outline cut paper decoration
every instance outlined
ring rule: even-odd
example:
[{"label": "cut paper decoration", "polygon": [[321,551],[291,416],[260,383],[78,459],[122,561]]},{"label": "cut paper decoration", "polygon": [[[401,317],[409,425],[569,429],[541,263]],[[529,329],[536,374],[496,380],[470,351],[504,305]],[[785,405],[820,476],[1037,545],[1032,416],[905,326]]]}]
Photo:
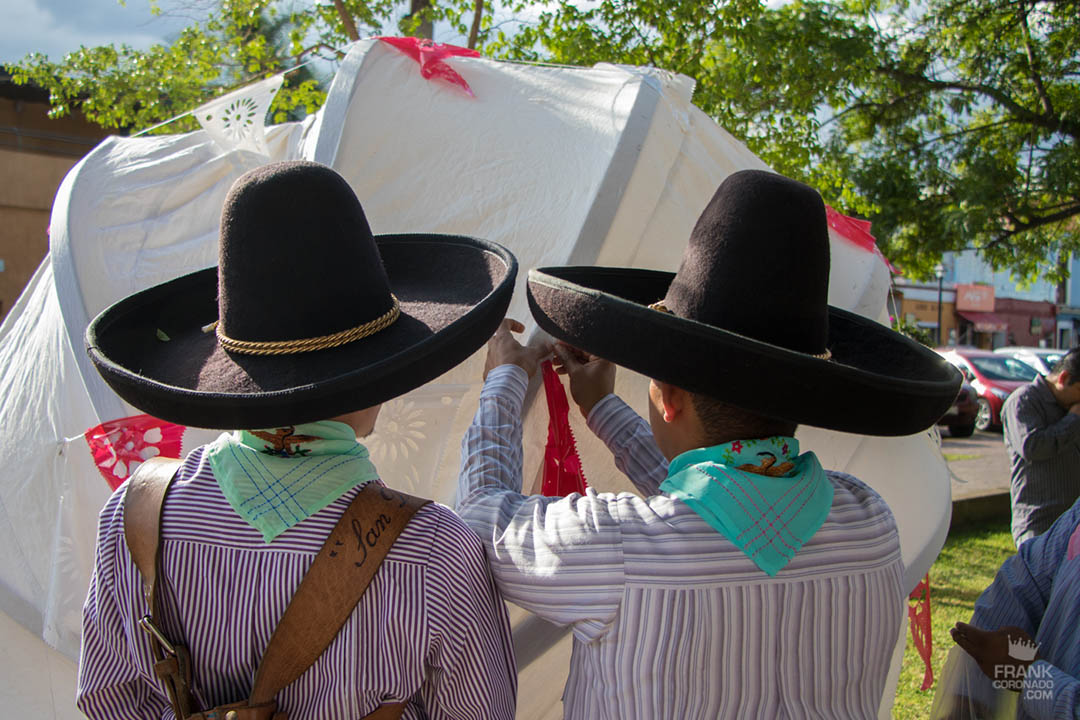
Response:
[{"label": "cut paper decoration", "polygon": [[885,257],[876,244],[876,240],[870,231],[871,225],[869,221],[859,219],[844,215],[826,204],[827,224],[842,237],[856,245],[868,251],[873,252],[881,258],[892,274],[902,274],[901,270],[895,266]]},{"label": "cut paper decoration", "polygon": [[914,601],[914,604],[909,604],[908,611],[913,643],[924,664],[924,675],[921,690],[926,691],[932,686],[934,678],[931,662],[932,646],[932,635],[930,601],[930,587],[929,574],[927,574],[909,595],[909,601]]},{"label": "cut paper decoration", "polygon": [[569,406],[563,385],[550,361],[545,361],[541,366],[549,416],[548,437],[544,455],[543,474],[541,491],[544,496],[565,496],[575,492],[584,494],[587,484],[569,421]]},{"label": "cut paper decoration", "polygon": [[113,491],[125,481],[144,460],[157,456],[179,458],[181,454],[182,440],[186,427],[164,421],[149,415],[144,414],[110,421],[89,429],[84,434],[97,468]]},{"label": "cut paper decoration", "polygon": [[265,141],[265,117],[273,98],[283,85],[284,73],[265,80],[246,86],[209,102],[192,111],[202,128],[223,151],[243,150],[268,157],[269,153]]},{"label": "cut paper decoration", "polygon": [[467,82],[452,68],[443,61],[447,58],[455,56],[472,57],[481,57],[480,53],[474,50],[452,45],[434,42],[430,40],[411,37],[378,37],[377,39],[389,44],[413,59],[420,65],[421,76],[426,79],[438,78],[459,87],[471,97],[476,97]]}]

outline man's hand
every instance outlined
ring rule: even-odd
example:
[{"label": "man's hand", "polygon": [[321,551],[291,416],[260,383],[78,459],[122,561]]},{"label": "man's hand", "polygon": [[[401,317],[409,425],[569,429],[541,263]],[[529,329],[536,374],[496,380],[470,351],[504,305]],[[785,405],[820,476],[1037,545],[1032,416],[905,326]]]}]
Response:
[{"label": "man's hand", "polygon": [[1010,639],[1013,643],[1024,641],[1034,648],[1034,643],[1028,634],[1020,628],[1012,626],[993,631],[987,631],[959,621],[950,633],[959,646],[969,654],[988,678],[999,682],[998,687],[1015,691],[1021,690],[1024,677],[1030,665],[1038,656],[1033,653],[1032,659],[1022,660],[1015,658],[1009,654]]},{"label": "man's hand", "polygon": [[616,372],[616,366],[611,362],[584,352],[562,342],[558,342],[554,347],[557,373],[569,376],[571,394],[581,413],[587,418],[596,403],[613,392]]},{"label": "man's hand", "polygon": [[551,354],[551,343],[543,341],[523,347],[511,334],[524,332],[524,325],[518,321],[506,318],[502,322],[488,343],[488,351],[483,374],[484,379],[493,368],[506,364],[512,364],[522,368],[531,378],[536,372],[540,363]]},{"label": "man's hand", "polygon": [[1080,403],[1074,403],[1069,407],[1067,412],[1075,414],[1080,415]]}]

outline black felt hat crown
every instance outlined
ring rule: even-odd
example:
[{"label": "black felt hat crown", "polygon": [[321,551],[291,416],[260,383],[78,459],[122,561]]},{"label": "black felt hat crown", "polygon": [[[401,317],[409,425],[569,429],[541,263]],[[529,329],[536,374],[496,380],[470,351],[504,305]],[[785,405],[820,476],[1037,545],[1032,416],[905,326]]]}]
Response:
[{"label": "black felt hat crown", "polygon": [[802,183],[766,171],[739,171],[721,184],[696,224],[677,273],[633,269],[572,267],[531,270],[528,285],[530,307],[538,323],[555,337],[656,379],[716,398],[757,414],[833,429],[872,435],[908,435],[932,425],[950,406],[960,385],[959,374],[934,352],[876,322],[828,305],[829,245],[825,205],[816,191]]},{"label": "black felt hat crown", "polygon": [[300,161],[271,164],[246,173],[230,189],[222,213],[218,267],[197,272],[127,297],[101,313],[87,328],[88,352],[107,383],[132,405],[160,418],[188,425],[212,428],[254,428],[324,419],[381,403],[425,383],[462,361],[486,342],[506,312],[516,273],[516,258],[500,245],[467,237],[429,234],[373,236],[359,201],[346,181],[329,167]]}]

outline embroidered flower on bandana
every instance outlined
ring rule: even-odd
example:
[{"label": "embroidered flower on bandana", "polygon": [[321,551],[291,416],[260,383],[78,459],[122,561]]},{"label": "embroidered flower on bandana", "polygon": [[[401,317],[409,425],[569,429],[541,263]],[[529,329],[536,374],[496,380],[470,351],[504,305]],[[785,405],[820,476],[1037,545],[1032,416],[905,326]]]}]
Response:
[{"label": "embroidered flower on bandana", "polygon": [[742,452],[742,443],[737,440],[731,443],[731,447],[737,454]]}]

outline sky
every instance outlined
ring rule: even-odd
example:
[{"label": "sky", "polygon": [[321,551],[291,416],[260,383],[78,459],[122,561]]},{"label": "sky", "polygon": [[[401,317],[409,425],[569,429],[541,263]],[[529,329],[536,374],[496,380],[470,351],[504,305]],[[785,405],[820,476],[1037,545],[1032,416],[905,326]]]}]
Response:
[{"label": "sky", "polygon": [[126,7],[113,0],[0,0],[0,63],[20,60],[29,52],[42,52],[57,62],[66,54],[84,45],[90,47],[106,44],[128,44],[141,49],[163,41],[188,23],[188,19],[180,17],[153,17],[148,0],[126,0]]},{"label": "sky", "polygon": [[[211,4],[213,0],[160,0],[159,5],[166,11],[159,17],[150,13],[150,0],[126,0],[123,5],[116,0],[0,0],[0,63],[20,60],[31,52],[45,53],[52,61],[59,61],[66,54],[84,45],[88,47],[111,44],[127,44],[139,49],[145,49],[156,43],[166,42],[185,26],[206,16],[198,8]],[[436,28],[436,39],[445,42],[461,42],[456,36],[443,36],[450,28]],[[185,6],[196,8],[185,16],[175,8]]]}]

